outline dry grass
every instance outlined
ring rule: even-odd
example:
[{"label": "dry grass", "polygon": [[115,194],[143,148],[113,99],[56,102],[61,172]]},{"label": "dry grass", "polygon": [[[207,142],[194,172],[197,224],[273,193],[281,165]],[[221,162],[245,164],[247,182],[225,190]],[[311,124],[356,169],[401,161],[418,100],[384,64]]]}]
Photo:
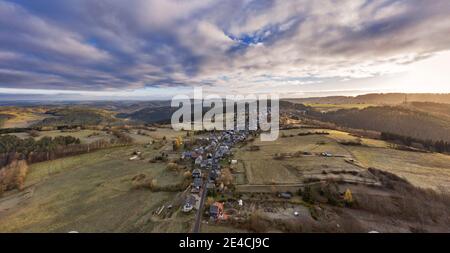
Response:
[{"label": "dry grass", "polygon": [[289,233],[357,233],[366,232],[362,224],[354,217],[346,214],[341,214],[336,220],[330,221],[322,220],[324,221],[319,221],[306,217],[287,219],[277,219],[269,218],[260,211],[258,210],[253,212],[249,218],[242,222],[235,222],[231,224],[238,228],[257,233],[264,233],[274,231],[279,231]]},{"label": "dry grass", "polygon": [[173,160],[167,164],[166,169],[173,172],[180,172],[186,169],[186,166],[178,164],[177,161]]},{"label": "dry grass", "polygon": [[414,186],[405,180],[391,173],[373,169],[369,171],[380,179],[384,186],[391,190],[393,194],[391,198],[381,197],[383,196],[364,195],[364,197],[357,199],[356,208],[396,219],[412,221],[418,222],[422,224],[446,224],[450,227],[450,195],[447,193],[439,192],[429,189],[422,189]]},{"label": "dry grass", "polygon": [[359,163],[365,167],[372,167],[398,175],[406,179],[415,186],[423,188],[427,188],[437,190],[441,187],[449,189],[450,187],[450,156],[441,154],[410,152],[384,148],[379,148],[349,146],[347,147]]},{"label": "dry grass", "polygon": [[158,180],[150,176],[148,176],[144,174],[138,174],[132,178],[132,189],[148,189],[152,191],[153,192],[177,192],[185,190],[189,185],[190,184],[190,180],[189,178],[185,178],[180,182],[173,184],[163,184],[158,182]]}]

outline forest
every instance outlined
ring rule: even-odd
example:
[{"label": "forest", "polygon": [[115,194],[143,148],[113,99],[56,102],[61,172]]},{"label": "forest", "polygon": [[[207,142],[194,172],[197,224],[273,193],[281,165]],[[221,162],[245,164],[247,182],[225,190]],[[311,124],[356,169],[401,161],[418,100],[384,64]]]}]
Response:
[{"label": "forest", "polygon": [[382,106],[380,107],[369,107],[361,110],[357,109],[340,110],[321,114],[317,113],[312,116],[322,121],[331,122],[344,127],[370,130],[406,136],[416,139],[423,140],[430,140],[434,142],[439,141],[450,142],[450,120],[446,117],[440,117],[429,113],[400,106]]}]

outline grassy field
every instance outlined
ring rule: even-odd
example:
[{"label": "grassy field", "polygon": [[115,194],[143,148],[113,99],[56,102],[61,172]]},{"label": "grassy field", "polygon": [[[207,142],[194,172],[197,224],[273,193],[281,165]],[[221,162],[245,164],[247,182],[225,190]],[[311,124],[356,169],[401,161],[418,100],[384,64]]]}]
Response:
[{"label": "grassy field", "polygon": [[[105,131],[93,130],[85,129],[87,130],[65,131],[56,130],[48,131],[40,131],[38,135],[40,136],[33,138],[37,140],[46,137],[68,136],[72,136],[80,139],[82,143],[91,143],[98,140],[105,139],[109,140],[112,136]],[[152,131],[140,130],[146,135],[138,134],[136,130],[131,130],[128,134],[136,143],[141,144],[151,143],[154,139],[161,139],[165,136],[169,141],[176,138],[178,136],[184,136],[187,134],[184,132],[176,132],[170,129],[162,128],[157,128],[156,131]],[[20,133],[14,133],[11,135],[15,135],[21,138],[27,138],[31,136],[25,132]]]},{"label": "grassy field", "polygon": [[[353,165],[346,163],[343,157],[331,157],[311,156],[293,157],[282,160],[276,160],[272,157],[278,153],[285,153],[306,152],[319,153],[326,152],[350,158],[352,155],[344,146],[339,144],[335,139],[327,135],[316,135],[298,136],[297,134],[301,132],[306,132],[312,130],[298,129],[293,130],[283,130],[282,134],[287,137],[281,137],[277,140],[273,142],[261,142],[257,139],[253,144],[260,147],[260,151],[248,151],[245,147],[237,151],[235,157],[241,165],[237,166],[245,168],[245,175],[248,184],[294,184],[303,183],[306,177],[317,176],[321,176],[324,170],[328,172],[335,171],[360,171],[361,169]],[[321,132],[323,130],[313,130]],[[242,183],[242,179],[237,182]]]},{"label": "grassy field", "polygon": [[450,156],[441,154],[425,153],[409,152],[391,149],[379,148],[349,147],[352,153],[359,162],[365,166],[376,168],[391,172],[404,178],[411,182],[412,184],[423,188],[442,189],[450,189]]},{"label": "grassy field", "polygon": [[147,160],[128,161],[130,154],[136,149],[143,151],[143,156],[147,158],[158,152],[149,147],[148,149],[139,146],[135,147],[114,148],[78,156],[61,159],[32,165],[26,183],[26,189],[24,193],[12,193],[0,199],[0,206],[15,197],[20,199],[23,194],[30,196],[24,199],[8,210],[0,209],[0,232],[66,232],[74,230],[81,232],[156,232],[161,231],[186,232],[190,229],[192,217],[176,213],[169,219],[160,219],[153,217],[152,212],[162,205],[171,201],[179,193],[173,192],[155,192],[145,189],[140,190],[132,189],[132,178],[138,174],[144,174],[157,180],[157,185],[167,185],[180,183],[183,177],[180,173],[169,171],[165,168],[165,164],[151,163]]},{"label": "grassy field", "polygon": [[[248,151],[246,147],[237,150],[235,156],[238,161],[238,168],[245,171],[245,179],[240,175],[234,181],[238,184],[263,185],[292,184],[303,182],[305,178],[344,178],[350,180],[362,180],[369,182],[371,178],[366,169],[359,167],[360,165],[366,168],[371,167],[391,172],[405,178],[413,184],[420,187],[433,189],[444,188],[450,189],[450,156],[441,154],[409,152],[392,149],[389,144],[384,141],[355,137],[345,132],[330,130],[293,129],[295,130],[283,130],[281,135],[285,135],[274,142],[261,142],[257,140],[252,144],[260,147],[260,151]],[[291,157],[281,160],[272,159],[275,153],[294,153],[299,151],[306,151],[314,153],[326,152],[343,157],[331,157],[311,156]],[[341,141],[353,141],[359,138],[364,146],[346,146],[339,143]],[[306,131],[315,132],[327,131],[330,135],[316,135],[298,136],[297,133]],[[355,164],[348,163],[345,159],[353,159]]]}]

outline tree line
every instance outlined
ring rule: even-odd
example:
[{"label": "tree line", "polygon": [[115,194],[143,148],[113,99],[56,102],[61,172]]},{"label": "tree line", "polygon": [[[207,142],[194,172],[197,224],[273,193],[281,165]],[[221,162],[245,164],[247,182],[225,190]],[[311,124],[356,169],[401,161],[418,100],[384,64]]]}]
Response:
[{"label": "tree line", "polygon": [[327,122],[331,122],[343,127],[369,130],[407,136],[420,140],[432,140],[436,142],[441,140],[450,141],[450,121],[446,118],[437,116],[422,112],[400,107],[391,107],[386,106],[382,107],[371,107],[359,110],[358,109],[340,110],[332,112],[311,114],[314,118]]},{"label": "tree line", "polygon": [[72,136],[43,137],[38,140],[30,137],[28,138],[22,139],[14,135],[4,135],[0,136],[0,166],[5,166],[15,160],[26,160],[28,164],[51,160],[68,156],[77,155],[104,148],[115,146],[127,145],[133,142],[133,139],[124,133],[117,131],[113,131],[112,133],[114,137],[109,140],[99,140],[85,144],[81,143],[80,139]]},{"label": "tree line", "polygon": [[406,146],[414,146],[415,144],[419,144],[426,150],[441,153],[450,153],[450,142],[445,141],[443,140],[435,141],[428,139],[429,140],[424,140],[407,136],[392,133],[382,132],[380,136],[382,140],[398,142]]}]

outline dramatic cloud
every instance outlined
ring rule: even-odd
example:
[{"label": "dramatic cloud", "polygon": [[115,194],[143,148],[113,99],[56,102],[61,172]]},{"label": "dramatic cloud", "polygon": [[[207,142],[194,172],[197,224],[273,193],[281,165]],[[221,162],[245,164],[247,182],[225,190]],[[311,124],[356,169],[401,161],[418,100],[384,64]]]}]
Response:
[{"label": "dramatic cloud", "polygon": [[[234,1],[192,0],[101,0],[97,1],[83,0],[26,0],[6,1],[0,0],[0,91],[26,89],[49,91],[105,92],[105,94],[145,94],[156,89],[175,90],[195,86],[203,86],[207,91],[225,93],[269,92],[274,91],[289,95],[300,95],[304,92],[329,91],[372,90],[405,88],[404,80],[397,77],[414,69],[414,64],[437,56],[443,57],[450,48],[450,3],[446,0],[343,0],[297,0],[238,0]],[[397,88],[392,80],[399,82]]]}]

